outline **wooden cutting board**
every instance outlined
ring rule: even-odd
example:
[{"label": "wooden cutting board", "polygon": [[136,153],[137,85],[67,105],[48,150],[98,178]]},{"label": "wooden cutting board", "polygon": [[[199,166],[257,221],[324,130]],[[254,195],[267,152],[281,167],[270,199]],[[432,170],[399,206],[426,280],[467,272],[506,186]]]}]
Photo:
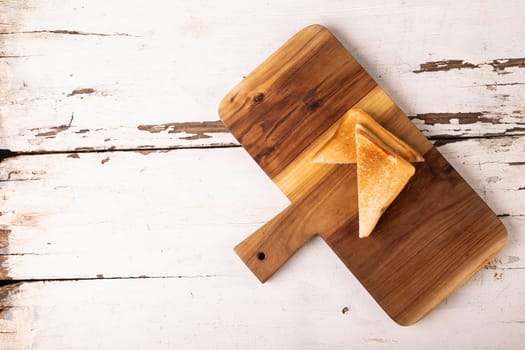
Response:
[{"label": "wooden cutting board", "polygon": [[[291,201],[291,205],[236,247],[235,251],[258,278],[264,282],[302,246],[316,234],[321,236],[393,320],[403,325],[413,324],[435,307],[488,262],[503,247],[507,236],[504,226],[490,209],[331,33],[322,26],[312,25],[296,34],[233,89],[220,103],[219,114],[224,123],[254,159]],[[412,146],[424,156],[425,162],[416,164],[416,173],[402,192],[387,210],[369,238],[359,239],[355,164],[329,165],[311,163],[312,156],[333,133],[340,117],[351,107],[359,107],[373,116],[386,128]]]}]

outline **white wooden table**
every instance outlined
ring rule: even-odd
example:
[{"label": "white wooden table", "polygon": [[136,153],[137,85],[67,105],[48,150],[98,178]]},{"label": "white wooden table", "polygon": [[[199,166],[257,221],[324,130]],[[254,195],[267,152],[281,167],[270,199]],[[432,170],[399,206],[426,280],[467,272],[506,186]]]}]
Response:
[{"label": "white wooden table", "polygon": [[[525,2],[521,1],[361,1],[244,1],[0,0],[0,147],[3,157],[0,170],[0,349],[385,349],[524,349],[525,341]],[[217,107],[221,98],[230,88],[296,31],[309,24],[320,23],[332,30],[345,45],[494,210],[508,228],[509,242],[496,259],[422,321],[411,327],[400,327],[388,318],[321,239],[314,239],[268,282],[262,286],[236,256],[231,248],[286,206],[288,202],[218,121]]]}]

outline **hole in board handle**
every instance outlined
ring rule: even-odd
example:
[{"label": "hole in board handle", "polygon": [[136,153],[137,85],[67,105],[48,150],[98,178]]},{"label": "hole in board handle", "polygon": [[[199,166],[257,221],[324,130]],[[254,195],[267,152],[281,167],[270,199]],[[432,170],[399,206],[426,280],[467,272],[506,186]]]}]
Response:
[{"label": "hole in board handle", "polygon": [[261,261],[265,260],[265,258],[266,256],[264,252],[258,252],[257,255],[257,259]]}]

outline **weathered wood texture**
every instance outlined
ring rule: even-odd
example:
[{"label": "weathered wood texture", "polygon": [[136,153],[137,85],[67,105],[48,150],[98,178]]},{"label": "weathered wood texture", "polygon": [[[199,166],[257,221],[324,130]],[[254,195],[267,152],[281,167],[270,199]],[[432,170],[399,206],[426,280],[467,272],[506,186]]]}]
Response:
[{"label": "weathered wood texture", "polygon": [[[260,170],[258,166],[241,147],[207,150],[175,150],[167,152],[137,152],[79,153],[16,157],[4,160],[0,166],[2,249],[2,275],[15,279],[46,279],[114,277],[163,276],[191,274],[224,273],[233,266],[244,275],[251,277],[231,249],[235,244],[274,216],[289,204],[286,198]],[[506,262],[508,255],[520,257],[524,237],[519,230],[520,219],[525,215],[525,186],[523,154],[525,150],[525,139],[518,137],[489,139],[470,139],[447,144],[438,148],[475,190],[506,223],[510,236],[501,259]],[[525,257],[511,263],[511,267],[524,267]],[[162,258],[147,259],[153,253]],[[220,264],[226,258],[229,264]],[[204,209],[208,215],[201,215]]]},{"label": "weathered wood texture", "polygon": [[[508,137],[483,140],[464,140],[439,147],[443,153],[502,219],[509,232],[509,242],[496,259],[425,319],[409,329],[396,327],[320,238],[311,241],[265,285],[259,285],[230,248],[246,234],[260,226],[288,204],[284,197],[259,170],[257,166],[241,148],[210,150],[176,150],[165,153],[114,152],[65,155],[23,156],[2,161],[1,171],[2,187],[2,229],[11,231],[2,238],[10,244],[3,250],[3,274],[15,279],[100,279],[96,281],[34,282],[2,288],[4,309],[0,337],[7,349],[19,349],[31,343],[35,349],[91,348],[94,332],[102,348],[140,344],[166,348],[177,345],[196,346],[213,342],[209,347],[258,345],[252,338],[277,346],[300,345],[312,349],[327,343],[339,349],[349,344],[362,348],[377,348],[387,346],[420,347],[422,339],[432,349],[443,348],[444,338],[453,337],[458,345],[473,348],[520,348],[523,331],[524,266],[525,192],[516,190],[524,186],[525,164],[519,162],[525,149],[524,138]],[[269,328],[275,333],[268,338],[261,330]],[[120,277],[137,277],[132,280],[106,280]],[[289,330],[295,330],[296,336],[290,341]],[[231,163],[230,170],[217,165]]]},{"label": "weathered wood texture", "polygon": [[[463,288],[423,321],[412,327],[402,328],[385,319],[383,311],[369,298],[364,297],[366,293],[319,239],[295,260],[290,271],[295,280],[286,282],[285,277],[263,286],[254,285],[252,276],[217,276],[169,279],[97,280],[92,281],[36,282],[11,287],[12,295],[4,304],[7,309],[1,322],[3,349],[111,349],[137,348],[142,349],[202,348],[211,349],[240,348],[278,348],[287,347],[313,350],[328,346],[339,349],[351,347],[366,349],[411,348],[416,349],[423,344],[430,350],[441,350],[453,338],[457,347],[464,349],[520,349],[522,343],[524,306],[514,301],[525,296],[522,287],[525,282],[524,270],[483,270]],[[326,288],[326,283],[330,283],[344,288]],[[324,269],[317,269],[314,264],[320,262]]]},{"label": "weathered wood texture", "polygon": [[524,134],[525,69],[523,69],[525,32],[522,3],[516,0],[500,5],[497,1],[436,3],[427,1],[415,3],[372,1],[364,5],[326,1],[321,5],[311,0],[300,3],[272,1],[260,6],[236,1],[187,3],[163,1],[151,6],[145,1],[71,1],[65,6],[58,6],[52,1],[30,1],[4,0],[0,11],[0,72],[5,79],[0,80],[0,98],[3,117],[0,125],[1,147],[17,151],[126,148],[183,147],[235,142],[224,130],[212,129],[203,134],[186,122],[217,121],[217,103],[230,88],[297,30],[312,23],[323,23],[336,34],[362,65],[408,115],[413,116],[427,136],[437,137]]},{"label": "weathered wood texture", "polygon": [[[0,148],[20,152],[80,151],[76,153],[11,158],[0,162],[0,220],[2,276],[36,281],[0,287],[0,349],[11,349],[234,348],[364,348],[441,349],[445,347],[480,349],[521,349],[525,335],[524,310],[524,157],[525,25],[522,1],[368,1],[364,3],[334,1],[268,1],[256,4],[242,1],[200,2],[98,0],[61,2],[0,0]],[[397,328],[319,238],[306,245],[267,285],[259,286],[230,248],[248,232],[258,228],[287,205],[287,201],[240,148],[142,153],[133,152],[83,153],[92,150],[166,148],[236,145],[235,139],[218,124],[217,103],[225,93],[294,32],[311,23],[325,24],[429,138],[437,139],[440,151],[500,216],[509,232],[509,242],[499,256],[426,319],[411,328]],[[97,279],[92,281],[52,281],[48,279]]]}]

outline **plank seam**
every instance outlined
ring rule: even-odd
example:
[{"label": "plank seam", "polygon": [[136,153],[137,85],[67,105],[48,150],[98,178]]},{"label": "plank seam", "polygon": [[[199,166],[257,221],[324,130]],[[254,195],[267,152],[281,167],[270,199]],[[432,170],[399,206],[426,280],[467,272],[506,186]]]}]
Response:
[{"label": "plank seam", "polygon": [[[238,148],[242,147],[240,144],[228,143],[226,144],[207,145],[195,146],[156,147],[150,148],[118,148],[96,149],[83,148],[78,149],[64,150],[34,151],[12,151],[8,149],[0,149],[0,162],[5,159],[20,156],[29,156],[78,153],[80,154],[95,153],[124,152],[134,152],[149,151],[153,152],[160,151],[185,150],[192,149],[207,149],[230,148]],[[447,137],[443,135],[435,136],[428,136],[427,139],[435,142],[434,146],[439,147],[449,143],[459,142],[467,140],[496,139],[510,137],[519,137],[525,135],[525,132],[523,133],[508,135],[503,133],[499,134],[494,134],[479,136],[460,136],[462,137],[453,136]]]},{"label": "plank seam", "polygon": [[122,32],[110,33],[85,32],[81,31],[71,30],[57,29],[52,30],[42,30],[22,31],[0,32],[0,35],[4,36],[5,35],[33,34],[52,34],[67,35],[90,36],[95,36],[110,37],[114,36],[135,37],[140,37],[142,36]]},{"label": "plank seam", "polygon": [[82,277],[74,278],[76,277],[66,278],[49,278],[27,279],[4,279],[0,280],[0,288],[5,286],[23,283],[48,282],[59,282],[82,281],[105,280],[120,280],[143,279],[191,279],[210,278],[221,277],[224,275],[214,274],[204,274],[202,275],[177,275],[155,276],[148,276],[144,275],[136,276],[120,276],[104,277],[103,275],[99,275],[95,277]]},{"label": "plank seam", "polygon": [[0,149],[0,162],[8,158],[12,158],[20,156],[34,156],[43,155],[66,154],[72,154],[76,153],[80,154],[95,153],[126,152],[148,152],[180,150],[197,149],[205,149],[228,148],[239,148],[242,146],[238,144],[222,144],[220,145],[212,145],[181,147],[178,146],[174,147],[165,147],[143,148],[119,148],[97,149],[84,149],[62,150],[40,151],[13,151],[6,149]]}]

